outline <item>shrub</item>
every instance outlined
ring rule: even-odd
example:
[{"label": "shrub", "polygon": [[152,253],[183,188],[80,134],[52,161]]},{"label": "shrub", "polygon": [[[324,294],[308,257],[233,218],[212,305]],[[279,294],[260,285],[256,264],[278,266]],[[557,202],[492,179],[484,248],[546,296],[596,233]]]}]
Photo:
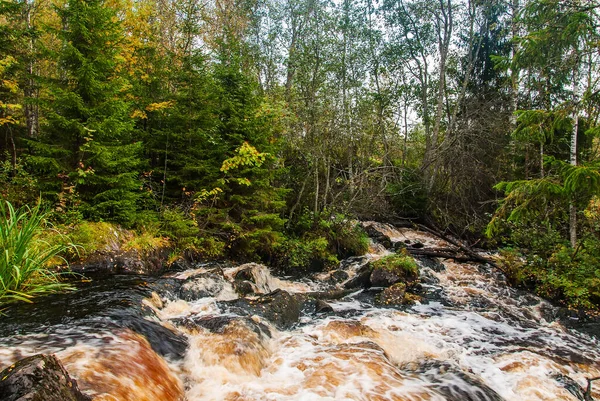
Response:
[{"label": "shrub", "polygon": [[577,251],[568,246],[562,246],[555,248],[548,258],[533,254],[523,258],[517,252],[505,250],[501,252],[500,263],[506,273],[511,284],[532,290],[538,295],[560,305],[576,308],[597,309],[600,305],[600,272],[597,268],[600,264],[600,258],[594,253],[598,241],[587,241],[587,246],[585,245]]},{"label": "shrub", "polygon": [[369,243],[369,238],[360,225],[354,220],[348,218],[342,214],[333,214],[323,213],[316,215],[306,210],[291,227],[292,234],[299,238],[309,241],[318,238],[324,238],[327,242],[327,248],[331,254],[335,255],[339,258],[343,258],[362,255],[368,251]]},{"label": "shrub", "polygon": [[45,215],[40,210],[39,204],[33,209],[26,207],[15,209],[10,202],[0,203],[0,247],[3,251],[0,257],[0,303],[19,301],[31,302],[32,297],[74,289],[71,285],[61,282],[63,273],[57,272],[48,266],[51,260],[71,246],[63,244],[52,245],[41,239],[40,234],[45,224]]},{"label": "shrub", "polygon": [[320,271],[334,266],[339,263],[338,259],[328,251],[329,244],[326,238],[321,237],[310,239],[288,238],[277,248],[275,258],[275,265],[285,272],[292,273],[299,273],[309,271]]}]

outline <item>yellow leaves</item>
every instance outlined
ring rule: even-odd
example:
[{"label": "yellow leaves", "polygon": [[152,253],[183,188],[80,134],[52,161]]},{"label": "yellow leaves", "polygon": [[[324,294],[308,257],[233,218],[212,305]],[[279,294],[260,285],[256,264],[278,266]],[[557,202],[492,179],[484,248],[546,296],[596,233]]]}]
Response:
[{"label": "yellow leaves", "polygon": [[142,119],[146,119],[148,118],[146,113],[144,111],[137,109],[135,110],[134,110],[130,117],[133,119],[138,118]]},{"label": "yellow leaves", "polygon": [[[237,156],[224,160],[220,170],[225,173],[241,166],[253,166],[260,167],[264,162],[269,154],[260,152],[254,147],[247,142],[244,142],[241,146],[236,149]],[[249,184],[243,184],[248,186]]]},{"label": "yellow leaves", "polygon": [[147,106],[146,107],[146,111],[152,112],[157,111],[161,111],[172,108],[175,106],[175,101],[164,101],[166,102],[152,103]]},{"label": "yellow leaves", "polygon": [[18,89],[19,89],[18,84],[16,81],[8,80],[2,80],[1,82],[2,86],[12,93],[17,93]]},{"label": "yellow leaves", "polygon": [[9,124],[17,124],[17,120],[12,117],[13,116],[7,116],[9,117],[1,118],[0,119],[0,126],[6,125]]},{"label": "yellow leaves", "polygon": [[130,116],[132,118],[147,119],[148,117],[146,112],[157,112],[155,111],[161,112],[172,108],[176,105],[175,101],[166,101],[164,102],[152,103],[146,106],[145,110],[135,109]]},{"label": "yellow leaves", "polygon": [[197,203],[201,203],[210,198],[212,198],[216,197],[224,191],[220,187],[216,187],[209,191],[205,190],[207,189],[202,189],[197,195],[196,193],[195,199]]},{"label": "yellow leaves", "polygon": [[[17,61],[11,56],[7,56],[0,60],[0,88],[5,90],[12,94],[18,93],[19,89],[18,83],[14,80],[2,78],[8,69]],[[10,103],[6,103],[0,100],[0,110],[4,111],[4,116],[0,118],[0,126],[9,125],[14,125],[18,124],[18,119],[12,114],[22,109],[21,104]]]}]

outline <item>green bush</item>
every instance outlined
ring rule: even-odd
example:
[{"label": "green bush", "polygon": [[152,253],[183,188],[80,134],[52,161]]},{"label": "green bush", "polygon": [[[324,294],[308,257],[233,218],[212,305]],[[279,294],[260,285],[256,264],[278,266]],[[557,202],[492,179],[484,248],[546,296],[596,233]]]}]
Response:
[{"label": "green bush", "polygon": [[71,285],[61,282],[62,274],[50,268],[49,264],[61,253],[65,252],[71,245],[60,244],[52,245],[42,239],[40,234],[43,230],[45,223],[45,215],[40,210],[39,205],[32,209],[25,207],[16,210],[10,202],[2,202],[0,206],[0,247],[3,251],[0,257],[0,303],[19,301],[31,302],[32,297],[74,289]]},{"label": "green bush", "polygon": [[189,253],[206,257],[220,257],[224,255],[226,245],[225,242],[202,231],[193,217],[189,216],[182,210],[178,208],[167,208],[162,213],[159,233],[171,240],[175,247],[175,251],[171,260],[184,253]]},{"label": "green bush", "polygon": [[354,220],[348,218],[342,214],[335,214],[323,213],[315,215],[311,212],[305,210],[291,226],[290,230],[293,237],[301,238],[308,241],[321,237],[326,239],[328,251],[339,258],[346,258],[352,256],[357,256],[365,254],[368,250],[369,244],[369,238],[360,225]]},{"label": "green bush", "polygon": [[568,246],[561,246],[554,249],[547,258],[535,254],[529,255],[525,258],[515,251],[505,250],[501,252],[500,263],[511,284],[534,291],[538,295],[560,305],[575,308],[598,309],[600,305],[600,260],[596,251],[599,244],[594,240],[588,240],[587,244],[576,250]]},{"label": "green bush", "polygon": [[284,272],[293,273],[298,273],[310,271],[320,271],[334,266],[339,263],[338,259],[328,250],[329,244],[326,238],[321,237],[310,239],[306,239],[288,238],[277,248],[275,258],[274,264]]}]

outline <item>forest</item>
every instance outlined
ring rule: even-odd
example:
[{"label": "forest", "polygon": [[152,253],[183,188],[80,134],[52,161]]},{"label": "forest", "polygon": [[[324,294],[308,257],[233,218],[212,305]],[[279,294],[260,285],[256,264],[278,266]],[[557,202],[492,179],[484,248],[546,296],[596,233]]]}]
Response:
[{"label": "forest", "polygon": [[500,249],[499,264],[511,283],[569,307],[600,308],[600,129],[598,123],[600,108],[600,3],[596,0],[334,0],[1,0],[0,5],[0,192],[3,216],[44,212],[40,224],[52,225],[45,238],[69,260],[77,257],[61,243],[63,235],[84,245],[106,234],[107,227],[119,227],[137,233],[140,248],[168,244],[173,255],[258,261],[292,272],[328,267],[342,258],[365,253],[369,240],[355,220],[375,220],[402,224],[421,223],[483,249]]}]

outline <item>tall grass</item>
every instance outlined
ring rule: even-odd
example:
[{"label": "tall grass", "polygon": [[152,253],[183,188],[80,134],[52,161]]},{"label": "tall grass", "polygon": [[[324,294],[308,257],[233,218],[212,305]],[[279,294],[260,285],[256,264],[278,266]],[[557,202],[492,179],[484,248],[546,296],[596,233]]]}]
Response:
[{"label": "tall grass", "polygon": [[63,244],[52,245],[42,239],[42,233],[46,224],[45,215],[40,209],[39,203],[35,208],[24,207],[16,209],[8,202],[0,202],[0,304],[18,301],[30,302],[33,297],[75,289],[71,285],[61,282],[62,273],[50,268],[50,262],[73,245]]}]

